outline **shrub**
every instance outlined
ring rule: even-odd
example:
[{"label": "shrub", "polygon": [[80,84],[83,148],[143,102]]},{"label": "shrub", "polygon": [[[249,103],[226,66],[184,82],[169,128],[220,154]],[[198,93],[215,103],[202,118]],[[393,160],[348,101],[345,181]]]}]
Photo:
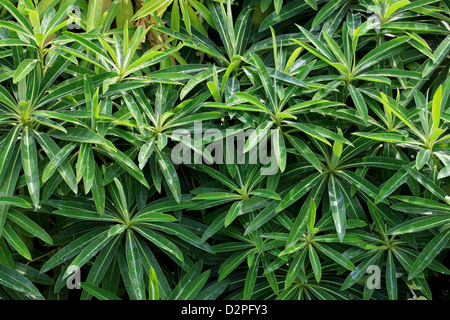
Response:
[{"label": "shrub", "polygon": [[[0,0],[0,135],[0,299],[231,299],[390,299],[443,298],[442,293],[428,286],[432,274],[444,277],[450,273],[444,262],[450,239],[450,213],[449,92],[449,1],[423,0],[326,1],[318,0],[220,2],[207,0],[19,1]],[[77,278],[81,283],[81,297],[74,295]]]}]

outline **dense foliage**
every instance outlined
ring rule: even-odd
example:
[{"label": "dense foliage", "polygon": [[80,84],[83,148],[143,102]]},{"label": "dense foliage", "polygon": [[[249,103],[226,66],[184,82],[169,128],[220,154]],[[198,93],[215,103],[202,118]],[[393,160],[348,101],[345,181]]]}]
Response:
[{"label": "dense foliage", "polygon": [[[450,238],[450,201],[449,102],[450,2],[446,0],[288,0],[244,0],[240,2],[201,0],[68,0],[20,1],[0,0],[0,299],[358,299],[388,299],[443,298],[430,289],[430,277],[450,275],[445,260]],[[230,128],[237,135],[251,132],[230,149],[223,148],[225,161],[215,161],[221,149],[211,149],[211,141],[223,142],[230,137]],[[271,143],[266,150],[273,162],[250,156],[263,140]],[[81,289],[70,290],[67,285],[74,276],[81,276]],[[245,152],[245,159],[236,158],[235,148]]]}]

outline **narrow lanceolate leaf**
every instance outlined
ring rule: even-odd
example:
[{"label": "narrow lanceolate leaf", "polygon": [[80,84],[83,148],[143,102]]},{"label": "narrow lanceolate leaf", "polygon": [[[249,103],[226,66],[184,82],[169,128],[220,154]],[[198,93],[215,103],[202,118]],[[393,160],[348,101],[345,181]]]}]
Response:
[{"label": "narrow lanceolate leaf", "polygon": [[33,69],[36,65],[37,65],[38,61],[37,59],[24,59],[17,68],[14,74],[13,79],[13,83],[16,83],[25,78]]},{"label": "narrow lanceolate leaf", "polygon": [[292,188],[287,195],[286,195],[278,206],[276,211],[279,212],[283,210],[298,200],[304,195],[312,188],[322,179],[322,175],[319,173],[311,175]]},{"label": "narrow lanceolate leaf", "polygon": [[[3,181],[0,185],[0,195],[8,196],[12,196],[16,188],[16,184],[19,176],[22,165],[20,157],[20,147],[15,147],[13,153],[10,163],[5,173]],[[0,205],[0,237],[3,232],[3,230],[10,206],[8,205]]]},{"label": "narrow lanceolate leaf", "polygon": [[428,149],[425,150],[421,150],[417,153],[416,162],[416,169],[419,170],[428,162],[429,159],[432,152]]},{"label": "narrow lanceolate leaf", "polygon": [[368,111],[367,106],[364,100],[364,98],[358,89],[351,85],[349,85],[349,92],[361,118],[366,122],[368,121]]},{"label": "narrow lanceolate leaf", "polygon": [[204,272],[194,280],[190,279],[190,284],[178,295],[177,300],[190,300],[194,298],[200,291],[203,287],[207,281],[211,273],[211,270],[208,270]]},{"label": "narrow lanceolate leaf", "polygon": [[309,257],[311,265],[315,278],[317,282],[320,282],[322,275],[322,269],[319,257],[313,246],[310,243],[308,246]]},{"label": "narrow lanceolate leaf", "polygon": [[66,128],[67,133],[59,132],[51,132],[51,136],[55,137],[55,138],[63,140],[70,141],[89,143],[93,144],[106,145],[105,140],[101,136],[96,133],[84,128],[76,127]]},{"label": "narrow lanceolate leaf", "polygon": [[413,170],[410,166],[406,166],[403,168],[405,168],[409,175],[413,177],[419,183],[422,185],[429,191],[433,194],[438,197],[442,200],[448,202],[448,197],[446,193],[434,182],[430,179],[424,175],[415,170]]},{"label": "narrow lanceolate leaf", "polygon": [[194,200],[229,200],[229,201],[242,199],[242,196],[238,194],[233,193],[219,192],[210,192],[212,193],[207,193],[201,194],[191,199]]},{"label": "narrow lanceolate leaf", "polygon": [[386,281],[387,289],[390,300],[397,300],[397,283],[395,265],[392,252],[393,251],[389,251],[388,256],[386,271]]},{"label": "narrow lanceolate leaf", "polygon": [[439,128],[440,121],[441,115],[441,108],[442,90],[442,86],[439,86],[434,95],[432,103],[432,121],[433,119],[432,126],[432,130],[435,129]]},{"label": "narrow lanceolate leaf", "polygon": [[219,274],[219,282],[223,279],[240,265],[248,255],[250,251],[248,250],[244,250],[246,251],[242,251],[236,252],[229,257],[220,267],[218,272]]},{"label": "narrow lanceolate leaf", "polygon": [[119,150],[114,151],[106,148],[101,149],[109,156],[113,159],[125,170],[138,181],[148,188],[149,188],[148,182],[146,180],[142,172],[136,164],[124,153]]},{"label": "narrow lanceolate leaf", "polygon": [[425,230],[439,226],[450,222],[450,217],[442,216],[431,216],[426,217],[421,217],[409,220],[405,222],[401,223],[390,229],[387,233],[390,235],[395,235],[407,233],[417,232]]},{"label": "narrow lanceolate leaf", "polygon": [[7,218],[34,236],[42,240],[51,245],[53,244],[53,241],[49,234],[44,230],[35,222],[29,218],[24,214],[10,208]]},{"label": "narrow lanceolate leaf", "polygon": [[320,172],[323,170],[321,164],[318,159],[316,155],[313,152],[308,145],[298,138],[294,136],[288,135],[286,135],[288,139],[297,151],[312,165]]},{"label": "narrow lanceolate leaf", "polygon": [[126,255],[127,264],[129,272],[131,283],[138,299],[143,301],[145,298],[145,289],[143,279],[143,268],[140,255],[133,232],[128,228],[126,239],[125,251]]},{"label": "narrow lanceolate leaf", "polygon": [[302,236],[308,225],[313,197],[311,194],[303,204],[291,229],[285,245],[286,249],[287,249],[294,245],[299,241]]},{"label": "narrow lanceolate leaf", "polygon": [[1,147],[0,152],[0,184],[2,183],[3,179],[8,168],[9,163],[11,159],[16,143],[19,136],[22,125],[19,124],[14,127],[8,134],[5,138]]},{"label": "narrow lanceolate leaf", "polygon": [[102,15],[103,1],[101,0],[92,0],[94,1],[89,1],[87,13],[86,30],[88,32],[96,28],[100,25],[100,20]]},{"label": "narrow lanceolate leaf", "polygon": [[330,205],[337,234],[341,242],[343,241],[345,235],[346,223],[346,212],[344,198],[341,190],[336,180],[336,176],[331,175],[328,184],[328,192],[330,200]]},{"label": "narrow lanceolate leaf", "polygon": [[194,278],[198,277],[198,275],[200,275],[203,265],[203,260],[199,260],[189,268],[185,274],[181,279],[168,297],[168,300],[176,300],[183,291],[187,288]]},{"label": "narrow lanceolate leaf", "polygon": [[332,259],[332,260],[341,265],[347,269],[351,271],[355,271],[355,267],[351,261],[343,255],[329,247],[330,246],[323,245],[316,242],[314,245],[318,250],[326,255]]},{"label": "narrow lanceolate leaf", "polygon": [[285,141],[281,129],[277,128],[272,134],[274,135],[274,154],[281,172],[284,172],[286,165],[287,156],[286,154]]},{"label": "narrow lanceolate leaf", "polygon": [[172,254],[180,260],[183,261],[183,255],[181,251],[170,241],[158,234],[146,228],[135,228],[138,232],[146,238],[157,246],[166,251]]},{"label": "narrow lanceolate leaf", "polygon": [[173,196],[178,203],[182,202],[181,201],[181,189],[179,180],[178,175],[173,164],[166,155],[158,150],[157,150],[158,163],[166,181],[171,191]]},{"label": "narrow lanceolate leaf", "polygon": [[302,242],[302,243],[294,245],[291,246],[279,253],[281,254],[277,255],[280,257],[286,255],[292,254],[297,252],[298,251],[302,249],[306,246],[306,243]]},{"label": "narrow lanceolate leaf", "polygon": [[0,284],[8,288],[21,292],[25,294],[32,299],[39,300],[45,300],[45,299],[33,283],[29,280],[23,275],[17,271],[5,265],[0,264]]},{"label": "narrow lanceolate leaf", "polygon": [[375,200],[375,204],[381,201],[387,197],[391,194],[403,184],[407,181],[408,177],[408,173],[403,169],[401,169],[386,181],[381,188],[380,191]]},{"label": "narrow lanceolate leaf", "polygon": [[287,274],[286,279],[285,288],[288,288],[295,280],[299,275],[304,267],[305,258],[308,251],[308,250],[304,249],[303,250],[297,253],[291,264]]},{"label": "narrow lanceolate leaf", "polygon": [[362,276],[366,274],[369,267],[375,264],[379,257],[382,253],[382,251],[378,251],[367,258],[365,259],[357,265],[355,271],[353,271],[348,275],[341,288],[343,290],[344,290],[350,287],[358,281]]},{"label": "narrow lanceolate leaf", "polygon": [[277,98],[275,95],[275,89],[268,72],[264,64],[259,56],[252,52],[250,54],[252,59],[256,66],[260,80],[269,99],[272,105],[272,109],[275,110],[277,106]]},{"label": "narrow lanceolate leaf", "polygon": [[77,145],[76,143],[69,143],[60,150],[51,160],[45,169],[42,175],[42,180],[44,184],[53,174],[56,170],[59,165],[69,156],[71,152]]},{"label": "narrow lanceolate leaf", "polygon": [[106,290],[90,284],[86,283],[80,283],[80,286],[90,294],[99,300],[121,300],[120,298],[110,292]]},{"label": "narrow lanceolate leaf", "polygon": [[155,140],[153,139],[149,139],[140,149],[138,156],[139,166],[140,169],[142,169],[145,165],[152,154],[152,153],[154,149]]},{"label": "narrow lanceolate leaf", "polygon": [[149,280],[149,296],[148,300],[159,300],[159,293],[158,282],[155,270],[152,268],[150,269]]},{"label": "narrow lanceolate leaf", "polygon": [[[337,1],[333,1],[329,2],[324,6],[321,9],[317,14],[314,19],[312,27],[314,27],[318,25],[322,22],[328,17],[335,11],[343,5],[345,1],[344,0],[341,0]],[[314,9],[317,9],[317,5],[316,3],[316,8]]]},{"label": "narrow lanceolate leaf", "polygon": [[41,272],[45,272],[59,265],[65,261],[71,258],[81,251],[90,243],[98,237],[100,232],[104,230],[97,229],[89,232],[78,238],[67,245],[53,255],[41,268]]},{"label": "narrow lanceolate leaf", "polygon": [[235,202],[234,202],[227,214],[225,220],[224,224],[225,226],[226,227],[232,223],[234,221],[241,211],[242,205],[243,205],[243,201],[237,201]]},{"label": "narrow lanceolate leaf", "polygon": [[256,280],[258,272],[259,262],[259,256],[257,256],[250,267],[249,268],[245,281],[244,288],[244,300],[249,300],[251,299],[255,284],[256,284]]},{"label": "narrow lanceolate leaf", "polygon": [[[111,270],[115,265],[114,259],[116,255],[118,246],[122,241],[123,237],[119,236],[120,237],[116,237],[105,246],[96,257],[87,277],[86,282],[87,284],[96,286],[100,284],[103,279],[107,278],[108,273],[108,269]],[[80,299],[83,300],[90,300],[91,296],[87,290],[83,290]],[[115,227],[119,227],[122,225],[118,225],[108,230],[108,238],[112,235],[119,234],[114,232]],[[103,288],[105,289],[109,288],[106,284]],[[105,284],[107,281],[105,279]]]},{"label": "narrow lanceolate leaf", "polygon": [[92,193],[95,204],[99,214],[103,215],[105,211],[105,201],[106,203],[105,189],[102,183],[102,176],[99,168],[96,164],[94,170],[94,176],[92,189]]},{"label": "narrow lanceolate leaf", "polygon": [[404,50],[408,45],[404,43],[409,40],[409,36],[402,36],[378,46],[363,57],[355,67],[355,72],[358,73],[381,61],[390,57]]},{"label": "narrow lanceolate leaf", "polygon": [[[39,144],[43,149],[49,158],[52,158],[56,156],[60,150],[56,143],[46,134],[38,131],[33,131],[34,134]],[[67,160],[63,160],[57,168],[57,169],[64,180],[74,193],[77,194],[78,188],[75,175],[70,164]]]},{"label": "narrow lanceolate leaf", "polygon": [[145,213],[135,216],[132,220],[133,223],[146,222],[172,222],[177,221],[177,219],[171,215],[155,212],[147,212],[149,213]]},{"label": "narrow lanceolate leaf", "polygon": [[265,198],[277,200],[281,200],[280,196],[275,192],[270,190],[263,189],[259,189],[252,191],[250,194],[260,196]]},{"label": "narrow lanceolate leaf", "polygon": [[24,171],[28,189],[29,192],[34,205],[38,207],[39,203],[40,191],[40,187],[39,174],[37,162],[37,150],[34,138],[29,127],[26,127],[22,133],[21,149],[22,155],[23,169]]},{"label": "narrow lanceolate leaf", "polygon": [[9,224],[5,224],[4,226],[3,235],[5,239],[11,247],[21,255],[28,260],[31,260],[31,255],[28,248],[22,240],[17,233]]},{"label": "narrow lanceolate leaf", "polygon": [[31,209],[31,205],[28,202],[21,198],[12,196],[0,196],[0,205],[7,205],[16,206],[22,208]]},{"label": "narrow lanceolate leaf", "polygon": [[83,250],[71,263],[71,268],[69,267],[64,275],[64,278],[68,277],[74,268],[80,269],[85,264],[98,252],[114,238],[108,236],[108,234],[106,231],[101,234],[94,240],[86,246]]},{"label": "narrow lanceolate leaf", "polygon": [[417,258],[414,263],[411,269],[409,274],[408,279],[413,279],[419,275],[434,259],[444,248],[447,245],[450,238],[450,228],[447,229],[440,233],[429,242],[422,251]]},{"label": "narrow lanceolate leaf", "polygon": [[138,127],[142,134],[143,128],[143,120],[142,115],[138,106],[135,101],[130,94],[124,93],[123,92],[123,97],[126,105],[131,114],[136,121],[136,123]]}]

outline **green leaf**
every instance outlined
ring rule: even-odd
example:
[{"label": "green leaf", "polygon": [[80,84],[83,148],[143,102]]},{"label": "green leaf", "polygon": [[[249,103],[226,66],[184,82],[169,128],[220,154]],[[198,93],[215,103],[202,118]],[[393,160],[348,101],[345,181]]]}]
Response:
[{"label": "green leaf", "polygon": [[275,89],[268,72],[267,69],[259,56],[252,52],[250,52],[250,57],[251,55],[252,60],[255,64],[260,80],[269,99],[272,105],[272,110],[276,110],[278,105],[277,102],[277,98],[275,93]]},{"label": "green leaf", "polygon": [[0,204],[3,205],[9,205],[16,206],[22,208],[30,209],[32,208],[30,204],[28,202],[21,198],[12,196],[0,196]]},{"label": "green leaf", "polygon": [[433,238],[425,247],[419,255],[415,261],[409,273],[408,280],[414,279],[416,277],[430,264],[443,248],[447,245],[450,238],[450,227]]},{"label": "green leaf", "polygon": [[120,298],[110,292],[106,290],[90,284],[86,283],[80,283],[80,286],[90,294],[96,298],[100,300],[121,300]]},{"label": "green leaf", "polygon": [[320,172],[322,172],[322,166],[317,157],[313,152],[308,145],[298,138],[290,135],[286,135],[288,139],[297,151],[310,163]]},{"label": "green leaf", "polygon": [[281,172],[284,172],[286,165],[287,158],[285,144],[283,134],[279,128],[272,132],[272,133],[274,137],[274,149],[273,147],[274,154]]},{"label": "green leaf", "polygon": [[207,193],[201,194],[191,199],[194,200],[230,200],[230,201],[234,200],[238,200],[242,199],[242,196],[234,193],[218,192],[210,192],[212,193]]},{"label": "green leaf", "polygon": [[397,300],[397,285],[396,272],[395,265],[392,253],[393,252],[389,250],[386,271],[386,279],[387,289],[390,300]]},{"label": "green leaf", "polygon": [[298,200],[312,188],[324,177],[319,173],[311,175],[292,188],[287,195],[286,195],[278,206],[276,211],[279,212],[291,205]]},{"label": "green leaf", "polygon": [[392,56],[402,51],[408,46],[404,43],[409,40],[409,36],[403,36],[389,41],[378,46],[367,54],[359,61],[354,70],[355,74],[359,74],[362,71],[367,69],[371,66]]},{"label": "green leaf", "polygon": [[229,257],[220,267],[218,272],[219,274],[219,281],[223,280],[224,278],[234,270],[243,262],[250,252],[250,251],[245,250],[247,251],[236,252]]},{"label": "green leaf", "polygon": [[248,270],[244,285],[244,300],[250,300],[252,296],[256,282],[257,275],[258,273],[259,261],[259,257],[257,256],[253,262],[251,266],[249,266],[249,270]]},{"label": "green leaf", "polygon": [[125,170],[138,181],[148,188],[149,188],[148,182],[146,180],[142,172],[139,168],[127,155],[123,153],[119,150],[114,151],[110,149],[106,148],[102,148],[102,152],[103,151]]},{"label": "green leaf", "polygon": [[435,129],[439,128],[440,122],[441,108],[442,90],[442,86],[439,86],[435,93],[433,97],[432,106],[432,119],[433,121],[432,130]]},{"label": "green leaf", "polygon": [[183,255],[181,251],[171,242],[165,238],[154,232],[146,228],[144,228],[136,227],[135,230],[157,246],[166,251],[172,254],[180,260],[183,261]]},{"label": "green leaf", "polygon": [[375,253],[370,255],[369,257],[364,259],[361,263],[359,263],[355,270],[350,273],[342,285],[341,290],[344,290],[349,288],[358,281],[361,277],[367,273],[367,270],[370,266],[375,264],[379,257],[382,253],[382,251],[379,251]]},{"label": "green leaf", "polygon": [[34,138],[29,127],[27,127],[23,130],[22,135],[21,148],[22,156],[23,168],[29,192],[32,200],[35,207],[38,207],[39,203],[40,193],[40,189],[39,174],[37,162],[37,150]]},{"label": "green leaf", "polygon": [[270,190],[262,189],[253,190],[253,191],[249,193],[252,195],[260,196],[265,198],[277,200],[281,200],[280,196],[276,193]]},{"label": "green leaf", "polygon": [[156,152],[158,159],[158,163],[160,168],[169,187],[175,200],[179,203],[181,202],[181,189],[179,180],[178,175],[172,163],[169,158],[157,149],[156,148]]},{"label": "green leaf", "polygon": [[27,247],[23,241],[19,236],[9,224],[5,224],[4,226],[3,235],[8,244],[21,255],[28,260],[31,260],[31,255],[28,248]]},{"label": "green leaf", "polygon": [[37,65],[38,61],[37,59],[24,59],[17,68],[14,73],[13,79],[13,83],[16,83],[20,81],[26,77],[34,68]]},{"label": "green leaf", "polygon": [[288,271],[288,273],[286,277],[285,288],[288,288],[294,282],[297,277],[301,272],[301,269],[304,268],[304,263],[308,250],[305,249],[298,253],[296,255],[292,262],[292,263]]},{"label": "green leaf", "polygon": [[42,267],[40,271],[45,272],[61,264],[83,250],[87,245],[97,238],[102,230],[97,229],[89,232],[74,240],[54,254],[50,258]]},{"label": "green leaf", "polygon": [[44,170],[43,174],[42,175],[42,180],[44,184],[52,175],[56,170],[59,165],[69,156],[71,152],[77,145],[76,143],[70,143],[65,146],[51,159],[49,163]]},{"label": "green leaf", "polygon": [[319,283],[321,279],[322,275],[322,269],[319,257],[318,257],[317,253],[314,248],[310,243],[308,246],[309,257],[314,275],[317,282]]},{"label": "green leaf", "polygon": [[232,223],[241,212],[242,206],[244,202],[242,201],[237,201],[239,202],[234,202],[227,214],[224,222],[224,226],[226,227]]},{"label": "green leaf", "polygon": [[206,283],[210,275],[211,271],[212,270],[208,270],[204,272],[194,280],[190,279],[190,284],[177,296],[177,300],[192,300],[200,291]]},{"label": "green leaf", "polygon": [[7,218],[34,236],[39,238],[52,246],[53,241],[49,234],[44,230],[36,223],[32,220],[23,214],[15,210],[10,209]]},{"label": "green leaf", "polygon": [[34,285],[31,281],[29,281],[26,277],[15,270],[5,265],[0,264],[0,284],[4,286],[23,293],[32,299],[39,300],[46,300],[39,291]]},{"label": "green leaf", "polygon": [[443,216],[432,216],[430,217],[421,217],[409,220],[399,224],[391,228],[387,233],[387,234],[391,235],[395,235],[407,233],[417,232],[425,230],[439,226],[446,223],[450,222],[450,218]]},{"label": "green leaf", "polygon": [[375,204],[380,202],[391,194],[407,181],[408,177],[408,173],[403,169],[401,169],[393,175],[384,183],[380,189],[380,191],[375,200]]},{"label": "green leaf", "polygon": [[8,134],[5,138],[2,145],[0,152],[0,184],[1,184],[8,168],[8,166],[12,157],[14,149],[22,127],[21,125],[16,125]]},{"label": "green leaf", "polygon": [[333,1],[329,2],[324,6],[321,9],[315,16],[312,26],[313,28],[320,24],[321,23],[335,11],[342,6],[345,2],[344,0],[341,0],[337,1]]},{"label": "green leaf", "polygon": [[331,175],[328,184],[328,192],[330,200],[330,205],[334,222],[338,236],[341,242],[343,241],[345,235],[346,225],[346,216],[345,201],[341,190],[336,180],[336,176]]},{"label": "green leaf", "polygon": [[351,271],[355,271],[355,267],[351,261],[342,254],[334,250],[328,246],[322,245],[316,242],[315,244],[314,242],[314,247],[318,249],[319,251],[323,253],[329,257],[334,261]]},{"label": "green leaf", "polygon": [[103,1],[101,0],[96,0],[92,1],[89,1],[88,4],[87,16],[86,25],[86,31],[88,32],[100,26],[100,20],[102,15]]},{"label": "green leaf", "polygon": [[351,85],[349,85],[349,91],[353,101],[357,109],[359,114],[364,121],[365,122],[369,121],[368,120],[368,111],[367,106],[363,97],[361,93],[356,88]]},{"label": "green leaf", "polygon": [[427,149],[428,150],[421,150],[417,153],[416,162],[416,169],[419,170],[427,163],[430,157],[431,153],[431,151]]},{"label": "green leaf", "polygon": [[145,289],[143,281],[143,269],[140,256],[134,236],[133,232],[129,228],[127,231],[125,249],[127,264],[130,278],[134,291],[136,295],[139,300],[145,300]]},{"label": "green leaf", "polygon": [[148,300],[159,300],[159,293],[158,282],[155,270],[152,267],[149,276],[149,295]]},{"label": "green leaf", "polygon": [[178,220],[174,217],[170,215],[161,213],[153,212],[148,212],[146,213],[140,214],[136,216],[131,220],[133,223],[150,222],[173,222]]}]

